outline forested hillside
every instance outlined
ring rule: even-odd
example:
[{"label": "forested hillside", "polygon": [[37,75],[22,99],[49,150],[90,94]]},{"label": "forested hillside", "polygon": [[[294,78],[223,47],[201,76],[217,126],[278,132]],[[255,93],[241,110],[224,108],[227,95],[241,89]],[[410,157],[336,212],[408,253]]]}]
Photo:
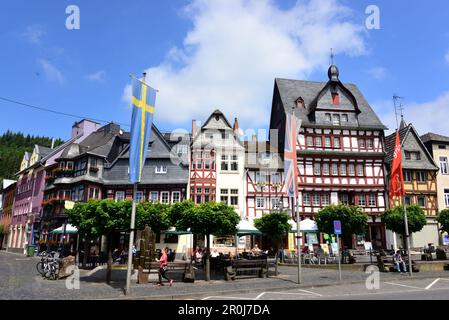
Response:
[{"label": "forested hillside", "polygon": [[[51,147],[52,138],[47,137],[24,135],[22,132],[14,133],[8,130],[7,132],[0,136],[0,182],[4,179],[15,179],[15,173],[19,171],[21,162],[25,151],[32,152],[35,144],[37,144],[46,147]],[[61,145],[64,141],[60,139],[55,139],[55,147]]]}]

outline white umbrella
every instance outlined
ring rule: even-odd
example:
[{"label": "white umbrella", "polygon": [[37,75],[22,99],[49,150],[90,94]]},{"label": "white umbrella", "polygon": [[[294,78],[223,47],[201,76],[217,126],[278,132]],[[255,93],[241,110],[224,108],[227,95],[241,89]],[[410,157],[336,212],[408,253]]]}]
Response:
[{"label": "white umbrella", "polygon": [[[300,232],[318,232],[318,228],[316,223],[315,221],[310,219],[311,218],[307,218],[305,219],[300,221]],[[293,228],[289,231],[292,232],[297,232],[297,226],[296,222],[291,219],[290,218],[289,223],[292,227]]]},{"label": "white umbrella", "polygon": [[[74,234],[78,233],[78,229],[70,224],[67,224],[66,227],[66,234]],[[62,226],[58,228],[51,231],[50,233],[53,234],[63,234],[64,232],[64,226]]]}]

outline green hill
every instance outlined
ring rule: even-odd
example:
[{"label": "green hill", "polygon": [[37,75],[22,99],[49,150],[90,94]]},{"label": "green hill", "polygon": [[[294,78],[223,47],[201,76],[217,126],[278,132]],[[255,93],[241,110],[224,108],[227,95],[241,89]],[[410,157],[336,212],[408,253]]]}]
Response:
[{"label": "green hill", "polygon": [[[16,179],[15,174],[19,171],[21,162],[25,151],[32,152],[35,144],[37,144],[46,147],[51,147],[52,138],[47,137],[24,135],[22,132],[14,133],[8,130],[7,132],[0,136],[0,182],[4,179]],[[64,143],[64,141],[60,139],[55,139],[55,147]]]}]

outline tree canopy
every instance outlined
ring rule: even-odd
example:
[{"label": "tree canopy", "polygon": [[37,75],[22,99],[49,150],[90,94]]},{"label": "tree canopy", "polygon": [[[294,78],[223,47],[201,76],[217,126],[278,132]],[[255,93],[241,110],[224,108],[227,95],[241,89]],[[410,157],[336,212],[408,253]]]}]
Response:
[{"label": "tree canopy", "polygon": [[[9,130],[0,136],[0,182],[4,179],[15,179],[15,173],[19,171],[22,159],[25,152],[32,152],[36,144],[50,148],[53,139],[49,137],[25,135],[20,132],[14,133]],[[55,147],[61,145],[64,141],[60,139],[55,139]]]},{"label": "tree canopy", "polygon": [[441,211],[440,212],[437,220],[441,225],[441,231],[448,232],[449,234],[449,209],[445,209]]},{"label": "tree canopy", "polygon": [[337,220],[341,221],[342,233],[343,236],[350,236],[354,234],[363,234],[366,230],[368,220],[367,215],[363,213],[362,209],[356,206],[352,206],[340,204],[338,205],[330,205],[320,210],[316,216],[315,220],[320,231],[329,234],[334,234],[334,221]]},{"label": "tree canopy", "polygon": [[[382,222],[385,223],[387,229],[402,235],[405,235],[404,210],[403,206],[396,206],[396,207],[386,210],[382,216]],[[422,229],[427,223],[423,208],[416,205],[406,205],[407,213],[408,224],[409,234],[421,231]]]},{"label": "tree canopy", "polygon": [[289,215],[285,212],[274,212],[269,214],[265,214],[260,218],[254,219],[254,226],[259,230],[269,239],[274,242],[279,242],[285,234],[289,232],[291,228],[290,224],[288,223],[289,219]]}]

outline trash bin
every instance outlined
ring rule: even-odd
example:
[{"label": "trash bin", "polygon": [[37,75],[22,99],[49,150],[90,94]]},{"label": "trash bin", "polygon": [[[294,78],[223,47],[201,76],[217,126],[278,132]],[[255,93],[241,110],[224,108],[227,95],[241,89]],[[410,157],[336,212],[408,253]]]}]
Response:
[{"label": "trash bin", "polygon": [[28,245],[27,250],[27,256],[29,257],[33,257],[35,252],[36,245]]}]

